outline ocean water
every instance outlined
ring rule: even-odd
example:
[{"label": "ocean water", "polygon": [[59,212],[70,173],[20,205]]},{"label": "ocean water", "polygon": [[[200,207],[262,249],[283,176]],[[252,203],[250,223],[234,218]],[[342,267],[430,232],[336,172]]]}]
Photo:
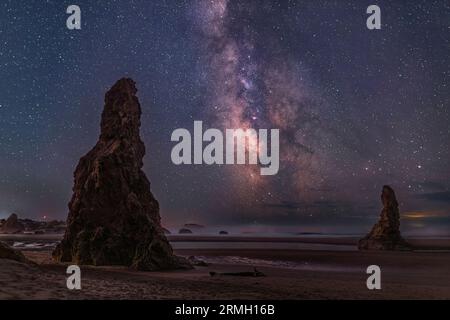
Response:
[{"label": "ocean water", "polygon": [[[342,245],[322,244],[310,243],[288,242],[252,242],[230,241],[221,242],[215,241],[176,241],[170,243],[174,249],[237,249],[235,250],[244,249],[251,249],[258,250],[256,249],[279,250],[307,250],[330,251],[354,251],[358,249],[353,245]],[[55,248],[58,242],[58,241],[41,240],[43,241],[16,241],[8,243],[14,247],[14,248],[24,250],[45,250]]]},{"label": "ocean water", "polygon": [[174,249],[237,249],[235,250],[244,249],[251,249],[258,250],[256,249],[279,250],[307,250],[330,251],[356,251],[357,249],[356,245],[345,245],[323,244],[310,243],[292,242],[254,242],[226,241],[222,242],[212,241],[178,241],[170,243]]},{"label": "ocean water", "polygon": [[[357,251],[356,239],[360,238],[360,235],[338,234],[309,234],[295,235],[282,233],[266,234],[253,233],[249,234],[238,234],[220,235],[209,233],[181,235],[174,234],[167,236],[174,249],[249,249],[288,250],[305,250],[328,251]],[[11,235],[0,234],[0,240],[1,240],[18,249],[25,250],[48,250],[55,247],[62,237],[62,235],[23,235],[19,234]],[[446,236],[430,237],[423,236],[419,237],[416,236],[415,239],[436,239],[446,240],[450,238]],[[330,238],[330,243],[327,243],[327,238]],[[337,240],[342,243],[334,243]]]}]

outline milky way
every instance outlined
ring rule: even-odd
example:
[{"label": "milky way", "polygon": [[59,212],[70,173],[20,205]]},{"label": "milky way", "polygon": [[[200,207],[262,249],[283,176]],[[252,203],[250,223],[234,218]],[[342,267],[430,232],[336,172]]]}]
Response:
[{"label": "milky way", "polygon": [[277,179],[258,176],[258,169],[253,166],[238,168],[229,168],[234,178],[237,191],[234,195],[252,206],[291,197],[309,198],[311,187],[318,188],[323,180],[320,169],[324,155],[319,156],[319,151],[316,147],[319,137],[318,133],[320,124],[316,108],[316,99],[306,83],[306,72],[297,66],[295,62],[286,61],[282,55],[270,58],[260,57],[253,35],[258,32],[249,25],[236,26],[232,10],[236,10],[238,15],[250,18],[260,7],[256,4],[249,4],[243,7],[230,9],[234,5],[226,0],[213,2],[198,2],[196,15],[198,26],[205,40],[204,50],[206,67],[210,84],[211,103],[214,107],[210,112],[217,118],[216,122],[223,128],[276,128],[282,130],[281,151],[282,177]]},{"label": "milky way", "polygon": [[[426,233],[441,232],[450,225],[450,171],[448,167],[450,134],[449,45],[448,27],[450,10],[445,1],[378,2],[383,14],[382,30],[370,31],[366,28],[366,4],[359,1],[197,1],[104,1],[100,2],[78,1],[82,14],[82,30],[70,31],[65,28],[66,8],[57,1],[20,3],[6,0],[0,6],[0,175],[0,217],[15,211],[23,216],[65,218],[72,185],[72,174],[79,157],[92,147],[97,138],[104,93],[119,77],[130,76],[136,80],[140,102],[143,107],[142,133],[148,152],[145,161],[145,169],[152,183],[152,190],[160,202],[163,220],[166,225],[179,225],[187,221],[211,224],[287,225],[322,229],[342,226],[348,231],[365,230],[379,215],[379,194],[383,184],[390,184],[396,191],[408,230]],[[261,177],[258,166],[174,166],[170,160],[171,134],[176,128],[192,129],[194,120],[202,120],[205,126],[221,128],[280,128],[280,172],[275,176]]]}]

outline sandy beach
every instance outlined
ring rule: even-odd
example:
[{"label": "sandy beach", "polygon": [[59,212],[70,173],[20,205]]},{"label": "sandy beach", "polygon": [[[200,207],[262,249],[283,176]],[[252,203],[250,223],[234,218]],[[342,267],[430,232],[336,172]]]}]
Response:
[{"label": "sandy beach", "polygon": [[[318,250],[288,249],[268,249],[271,243],[333,244],[339,246],[352,246],[352,238],[343,239],[323,238],[294,238],[287,240],[265,239],[268,248],[246,248],[245,243],[261,243],[261,239],[245,237],[246,239],[230,237],[216,242],[244,243],[239,249],[218,245],[214,248],[203,249],[195,248],[175,250],[176,254],[186,256],[194,256],[203,261],[208,262],[208,266],[196,266],[194,270],[165,272],[139,272],[123,267],[103,267],[81,266],[82,274],[82,290],[69,291],[66,287],[66,265],[54,263],[51,258],[51,249],[47,247],[22,249],[25,256],[37,264],[28,265],[9,260],[0,259],[0,299],[450,299],[450,275],[447,270],[450,263],[449,239],[409,239],[417,245],[421,245],[423,250],[408,252],[362,252],[355,250],[326,250],[326,246]],[[382,272],[382,290],[369,291],[366,286],[366,267],[373,264],[380,265]],[[226,273],[252,271],[254,267],[265,274],[265,277],[210,276],[210,272]],[[191,237],[191,239],[178,238],[178,243],[214,243],[214,239],[202,239]],[[173,241],[174,247],[177,248],[177,241]]]}]

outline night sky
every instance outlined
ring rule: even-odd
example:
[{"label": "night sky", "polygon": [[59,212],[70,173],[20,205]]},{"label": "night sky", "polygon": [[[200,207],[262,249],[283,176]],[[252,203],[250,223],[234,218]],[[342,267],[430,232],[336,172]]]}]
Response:
[{"label": "night sky", "polygon": [[[450,233],[450,56],[450,3],[446,1],[227,1],[22,1],[2,0],[0,9],[0,219],[15,211],[20,217],[66,219],[73,180],[73,171],[80,157],[89,151],[97,141],[104,94],[120,77],[131,77],[136,81],[143,112],[141,134],[146,145],[145,170],[152,184],[152,191],[160,202],[163,222],[168,226],[178,226],[190,221],[212,225],[259,226],[290,226],[300,231],[366,232],[382,210],[379,198],[383,184],[390,184],[396,191],[403,217],[402,225],[408,232],[430,234]],[[237,166],[173,165],[170,158],[172,131],[178,128],[193,130],[193,120],[202,120],[206,128],[280,128],[280,172],[274,176],[261,177],[257,166]],[[368,30],[366,9],[371,3],[381,6],[382,30]],[[68,30],[66,8],[73,3],[81,7],[81,30]]]}]

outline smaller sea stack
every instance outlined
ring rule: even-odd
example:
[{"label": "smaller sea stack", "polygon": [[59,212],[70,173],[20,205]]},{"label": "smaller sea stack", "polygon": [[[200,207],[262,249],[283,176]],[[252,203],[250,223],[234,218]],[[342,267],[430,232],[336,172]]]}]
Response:
[{"label": "smaller sea stack", "polygon": [[382,190],[381,199],[383,206],[379,221],[374,225],[370,233],[365,237],[359,240],[358,247],[361,250],[407,250],[411,249],[410,245],[402,238],[400,231],[400,216],[397,202],[394,190],[389,186],[385,185]]}]

